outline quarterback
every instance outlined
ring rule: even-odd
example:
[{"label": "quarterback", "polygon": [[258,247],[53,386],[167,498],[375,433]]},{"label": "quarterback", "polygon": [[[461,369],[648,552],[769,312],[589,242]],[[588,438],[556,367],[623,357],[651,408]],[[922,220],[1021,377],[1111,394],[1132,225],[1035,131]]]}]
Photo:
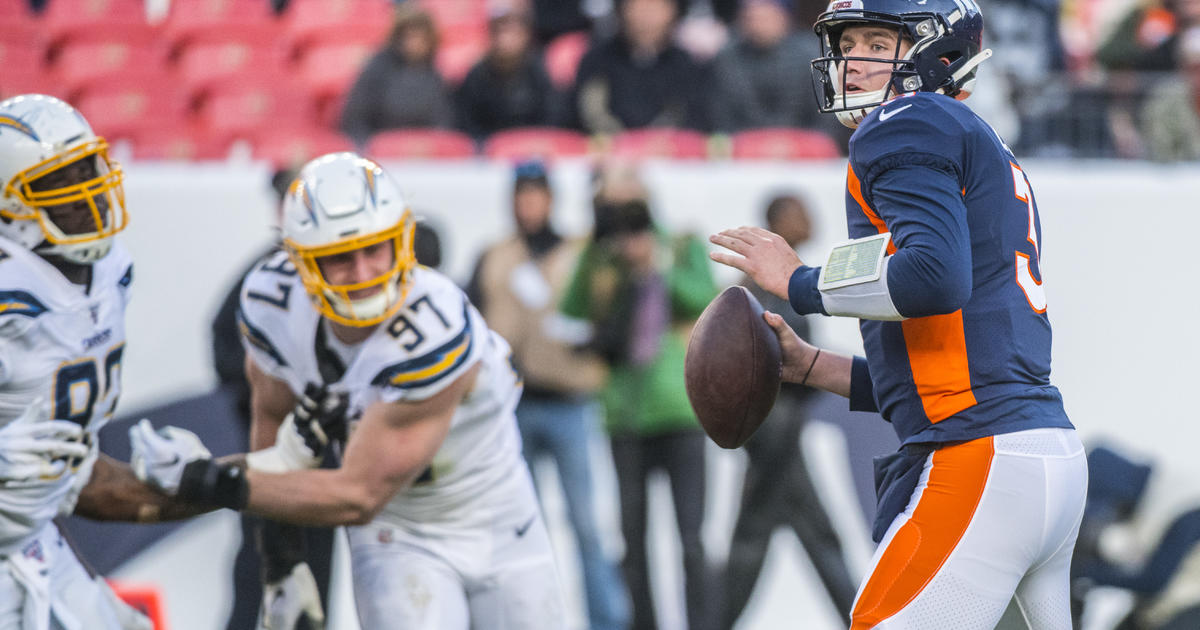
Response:
[{"label": "quarterback", "polygon": [[[279,427],[274,446],[248,454],[243,462],[195,457],[196,449],[178,436],[161,436],[146,425],[131,430],[135,461],[145,463],[145,477],[182,499],[202,505],[244,509],[274,520],[317,526],[348,525],[357,611],[363,628],[395,627],[436,630],[494,627],[534,630],[562,624],[562,606],[551,547],[520,447],[514,414],[522,385],[509,360],[510,349],[448,278],[415,262],[413,248],[414,221],[394,180],[376,164],[350,152],[318,157],[303,168],[284,201],[283,250],[254,268],[245,279],[240,310],[255,425]],[[306,607],[314,596],[302,565],[297,563],[282,589],[284,601],[296,592],[293,607]],[[334,468],[316,468],[322,455],[332,449],[341,464]],[[171,465],[178,453],[187,466]]]},{"label": "quarterback", "polygon": [[733,252],[713,252],[713,259],[743,270],[765,289],[787,300],[798,313],[859,317],[866,358],[845,356],[813,347],[795,336],[777,314],[766,314],[784,349],[784,378],[848,396],[852,409],[878,411],[896,430],[902,450],[876,461],[879,504],[874,534],[879,546],[852,609],[851,629],[993,629],[1013,597],[1033,630],[1069,630],[1068,572],[1086,495],[1087,475],[1083,449],[1050,378],[1051,331],[1041,273],[1042,234],[1037,205],[1027,175],[997,133],[962,102],[974,87],[976,66],[992,54],[982,48],[983,17],[974,0],[834,0],[814,25],[825,52],[812,66],[821,107],[853,129],[845,200],[850,241],[834,248],[825,266],[806,266],[779,236],[754,228],[727,229],[710,239]]},{"label": "quarterback", "polygon": [[147,509],[160,519],[187,516],[189,511],[175,509],[166,495],[140,482],[128,466],[98,453],[97,433],[112,417],[121,389],[121,366],[125,340],[124,316],[132,277],[131,258],[113,237],[127,225],[121,168],[108,158],[106,144],[73,107],[51,96],[23,95],[0,102],[0,454],[0,629],[149,628],[149,620],[118,600],[102,578],[90,576],[53,523],[55,516],[73,514],[104,520],[147,520]]}]

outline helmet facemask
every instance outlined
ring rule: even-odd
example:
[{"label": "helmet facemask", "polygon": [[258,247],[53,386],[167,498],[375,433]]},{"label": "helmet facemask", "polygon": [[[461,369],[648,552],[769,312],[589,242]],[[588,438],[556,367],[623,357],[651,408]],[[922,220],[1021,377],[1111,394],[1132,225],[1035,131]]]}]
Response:
[{"label": "helmet facemask", "polygon": [[[416,263],[414,251],[414,235],[415,223],[407,209],[398,223],[387,229],[367,235],[358,235],[324,245],[305,247],[289,239],[284,239],[284,245],[297,269],[304,285],[318,311],[333,321],[345,325],[357,327],[373,326],[395,314],[402,306],[410,285],[410,274]],[[378,247],[389,247],[392,255],[389,268],[374,278],[350,284],[339,284],[330,280],[325,270],[334,258],[360,250],[369,250]]]},{"label": "helmet facemask", "polygon": [[124,199],[122,170],[119,165],[109,159],[106,142],[100,138],[94,138],[52,156],[17,173],[3,185],[0,217],[8,221],[37,221],[44,241],[33,248],[41,255],[54,255],[78,264],[91,264],[107,255],[112,245],[111,237],[125,228],[128,220]]}]

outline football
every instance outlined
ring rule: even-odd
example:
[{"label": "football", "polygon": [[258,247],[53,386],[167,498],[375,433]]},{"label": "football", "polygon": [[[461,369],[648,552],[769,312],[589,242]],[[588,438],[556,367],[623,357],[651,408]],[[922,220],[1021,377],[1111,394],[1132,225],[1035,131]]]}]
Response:
[{"label": "football", "polygon": [[726,289],[707,306],[694,327],[686,353],[685,366],[685,382],[689,400],[707,434],[719,446],[730,449],[741,447],[761,424],[773,406],[780,388],[781,378],[781,349],[775,333],[763,319],[763,307],[745,287],[735,286]]}]

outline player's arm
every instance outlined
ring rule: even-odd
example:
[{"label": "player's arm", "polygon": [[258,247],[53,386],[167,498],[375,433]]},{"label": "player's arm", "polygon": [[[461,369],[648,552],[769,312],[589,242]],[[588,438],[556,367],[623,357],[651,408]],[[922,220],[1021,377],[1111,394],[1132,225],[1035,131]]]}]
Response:
[{"label": "player's arm", "polygon": [[395,494],[409,486],[429,466],[449,431],[452,418],[459,404],[472,387],[480,367],[478,363],[441,391],[426,400],[412,402],[376,403],[367,409],[350,439],[340,468],[294,471],[281,474],[266,473],[251,469],[248,474],[249,498],[246,510],[271,518],[307,525],[326,526],[361,524],[369,522]]},{"label": "player's arm", "polygon": [[184,519],[208,512],[212,509],[185,503],[139,480],[130,466],[101,453],[94,465],[90,479],[79,495],[73,514],[95,520],[105,521],[154,522]]},{"label": "player's arm", "polygon": [[252,451],[268,448],[275,443],[276,436],[288,413],[292,411],[296,404],[296,398],[286,382],[267,373],[254,360],[251,353],[247,353],[245,360],[245,373],[251,389],[251,422],[249,442]]}]

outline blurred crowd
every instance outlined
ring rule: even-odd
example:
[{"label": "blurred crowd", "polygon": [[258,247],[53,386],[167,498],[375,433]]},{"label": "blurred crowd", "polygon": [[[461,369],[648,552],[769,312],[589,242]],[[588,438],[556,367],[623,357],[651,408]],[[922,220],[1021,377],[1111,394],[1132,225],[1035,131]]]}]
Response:
[{"label": "blurred crowd", "polygon": [[[805,128],[844,147],[849,133],[816,112],[809,61],[818,55],[817,40],[807,28],[825,8],[824,0],[409,0],[393,3],[382,0],[211,0],[203,11],[188,6],[201,0],[97,0],[89,5],[156,7],[167,46],[160,56],[167,69],[187,67],[192,49],[205,42],[243,45],[251,51],[238,57],[249,67],[231,69],[244,91],[247,76],[279,86],[279,71],[304,84],[286,104],[263,105],[260,93],[256,112],[219,107],[220,82],[188,86],[182,116],[195,115],[212,137],[268,143],[263,134],[228,120],[236,117],[252,128],[256,114],[278,126],[307,121],[371,153],[387,153],[386,144],[371,141],[393,130],[441,129],[481,146],[500,131],[565,128],[591,139],[588,152],[602,151],[614,135],[645,128],[682,130],[703,135],[707,143],[700,156],[728,157],[727,137],[755,129]],[[1200,159],[1200,0],[990,0],[984,43],[997,53],[981,73],[984,78],[972,105],[991,121],[1019,154],[1055,157],[1107,157],[1169,161]],[[50,75],[69,75],[69,43],[101,35],[66,35],[47,25],[42,58]],[[3,0],[21,4],[27,24],[57,23],[56,9],[82,0],[36,0],[33,14],[23,0]],[[30,37],[30,31],[5,27],[0,17],[0,61],[19,58],[13,37]],[[0,78],[0,92],[17,92],[39,80],[14,71]],[[312,134],[310,153],[323,153],[336,143],[327,135]],[[209,19],[238,25],[215,36],[196,25]],[[218,75],[231,54],[212,58],[207,70]],[[66,82],[59,89],[86,93],[96,86]],[[287,49],[280,54],[255,57],[274,42]],[[120,136],[100,121],[101,133]],[[95,118],[84,99],[80,109]],[[563,149],[550,142],[544,152]],[[154,136],[135,129],[130,135]]]}]

